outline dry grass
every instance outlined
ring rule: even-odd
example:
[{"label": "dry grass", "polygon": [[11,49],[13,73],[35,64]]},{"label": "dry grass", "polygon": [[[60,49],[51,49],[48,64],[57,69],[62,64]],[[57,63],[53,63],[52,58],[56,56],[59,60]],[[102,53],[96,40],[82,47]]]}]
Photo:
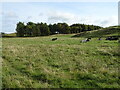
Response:
[{"label": "dry grass", "polygon": [[[33,38],[3,38],[3,56],[2,54],[3,62],[3,87],[8,88],[120,88],[119,85],[118,73],[119,59],[118,61],[119,56],[117,52],[118,46],[118,42],[116,41],[107,41],[103,40],[98,42],[97,38],[93,38],[91,42],[84,43],[80,43],[80,40],[84,39],[82,38],[71,38],[71,35],[58,35],[56,36],[41,37]],[[56,37],[59,39],[56,41],[51,41],[52,37]]]}]

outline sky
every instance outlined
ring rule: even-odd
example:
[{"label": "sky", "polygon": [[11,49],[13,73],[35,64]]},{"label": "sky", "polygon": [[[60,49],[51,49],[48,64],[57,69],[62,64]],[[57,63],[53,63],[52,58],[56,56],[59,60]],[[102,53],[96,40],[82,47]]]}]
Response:
[{"label": "sky", "polygon": [[2,32],[11,33],[11,32],[15,32],[16,26],[16,25],[20,20],[20,22],[24,22],[25,24],[30,21],[31,21],[35,23],[41,22],[45,22],[48,24],[52,24],[60,22],[60,23],[64,22],[69,24],[70,25],[75,23],[99,25],[99,26],[106,27],[116,25],[118,25],[118,2],[2,2],[1,4],[0,2],[0,6],[2,6],[2,8],[0,11],[0,20],[2,23],[0,22],[0,25],[2,25]]},{"label": "sky", "polygon": [[120,0],[118,3],[118,25],[120,25]]}]

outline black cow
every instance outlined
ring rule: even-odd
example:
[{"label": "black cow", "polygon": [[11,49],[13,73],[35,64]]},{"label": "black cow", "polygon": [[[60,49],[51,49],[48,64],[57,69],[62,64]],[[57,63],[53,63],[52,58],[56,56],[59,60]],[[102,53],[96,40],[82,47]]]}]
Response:
[{"label": "black cow", "polygon": [[53,38],[52,41],[58,40],[57,39],[57,38]]},{"label": "black cow", "polygon": [[107,37],[106,40],[119,40],[119,38],[117,37]]},{"label": "black cow", "polygon": [[87,38],[87,41],[90,41],[91,39],[92,38]]}]

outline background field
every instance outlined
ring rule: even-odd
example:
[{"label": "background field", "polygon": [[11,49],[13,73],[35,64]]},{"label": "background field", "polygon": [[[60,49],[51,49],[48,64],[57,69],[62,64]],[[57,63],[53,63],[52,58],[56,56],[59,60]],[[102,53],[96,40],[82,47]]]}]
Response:
[{"label": "background field", "polygon": [[[55,35],[43,37],[39,37],[13,38],[4,38],[2,39],[3,45],[3,51],[2,55],[3,61],[3,87],[6,88],[120,88],[119,83],[120,82],[118,72],[119,68],[118,68],[120,63],[119,58],[118,45],[118,41],[109,41],[105,40],[106,34],[102,35],[102,39],[103,40],[99,41],[97,36],[101,33],[97,33],[95,34],[91,34],[95,37],[89,42],[85,43],[80,43],[80,40],[83,40],[89,34],[85,34],[82,36],[78,35],[80,36],[74,37],[77,35],[69,34]],[[55,41],[50,41],[53,37],[57,37],[59,39]],[[110,33],[106,35],[117,35],[116,31],[115,33]]]}]

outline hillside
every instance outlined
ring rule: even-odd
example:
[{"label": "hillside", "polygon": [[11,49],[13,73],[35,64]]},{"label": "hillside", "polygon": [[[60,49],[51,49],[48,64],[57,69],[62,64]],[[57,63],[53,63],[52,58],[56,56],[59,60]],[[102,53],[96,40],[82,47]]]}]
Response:
[{"label": "hillside", "polygon": [[16,33],[12,33],[8,34],[4,33],[3,35],[2,33],[2,37],[16,37]]},{"label": "hillside", "polygon": [[105,28],[97,30],[91,31],[83,32],[79,34],[77,34],[71,37],[104,37],[113,36],[120,37],[120,26],[113,26],[111,27]]},{"label": "hillside", "polygon": [[[98,41],[97,38],[93,38],[90,42],[84,43],[79,43],[81,42],[79,41],[84,39],[84,37],[76,38],[70,38],[74,35],[72,34],[62,34],[58,35],[55,35],[43,37],[33,37],[19,38],[21,37],[15,38],[3,38],[2,54],[3,62],[2,69],[3,88],[120,88],[119,81],[120,83],[118,72],[119,62],[120,64],[119,58],[118,45],[118,41],[110,41],[104,40]],[[50,40],[55,37],[59,39],[55,41]]]}]

